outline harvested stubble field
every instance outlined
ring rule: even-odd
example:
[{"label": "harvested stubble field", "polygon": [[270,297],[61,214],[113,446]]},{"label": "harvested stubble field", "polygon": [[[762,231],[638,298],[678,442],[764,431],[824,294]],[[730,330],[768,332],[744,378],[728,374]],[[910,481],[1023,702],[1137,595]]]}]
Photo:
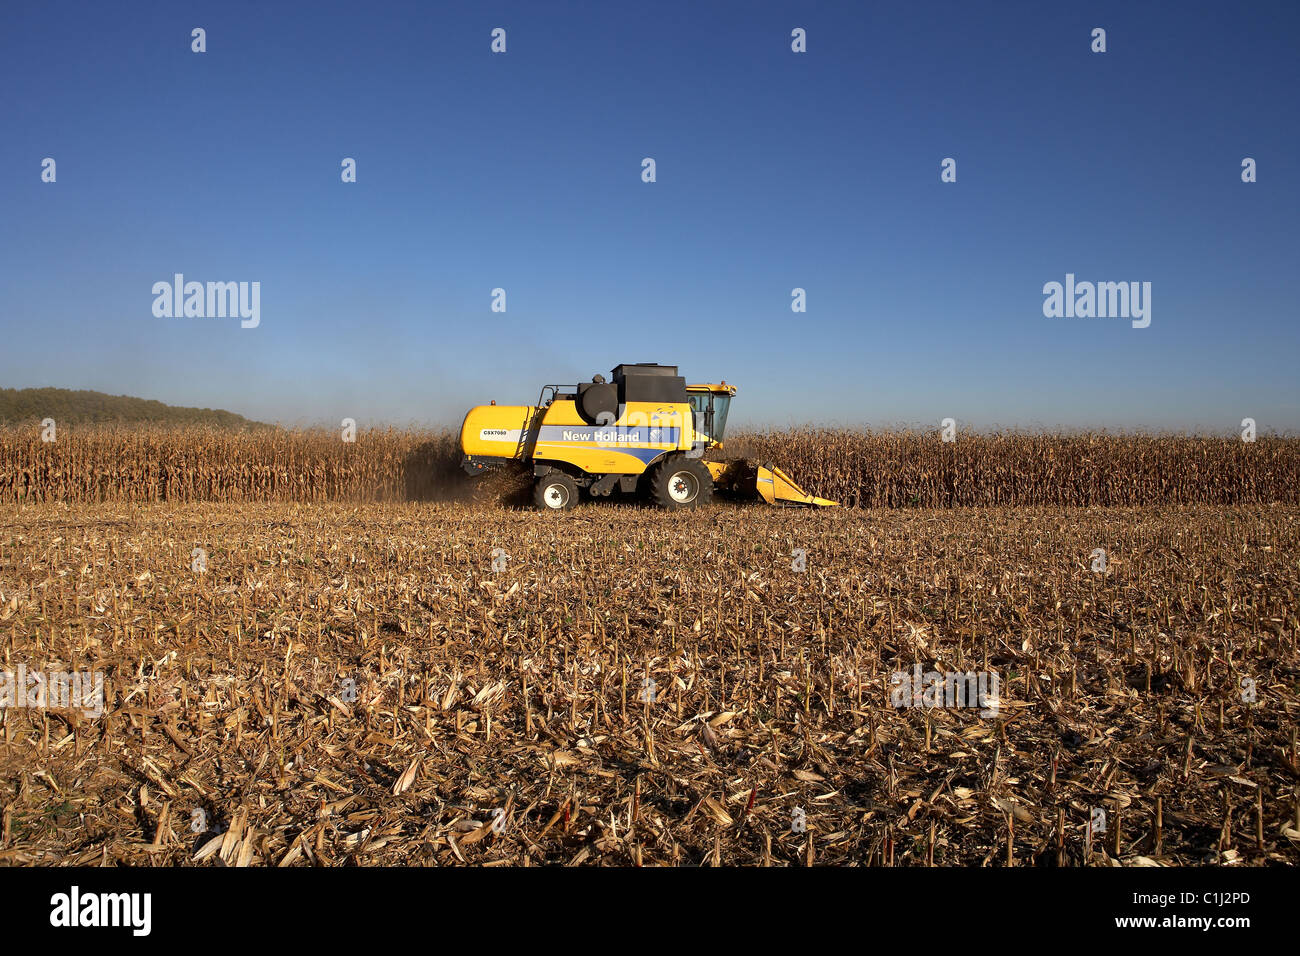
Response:
[{"label": "harvested stubble field", "polygon": [[[0,734],[0,861],[12,864],[843,864],[868,865],[1295,864],[1300,859],[1296,743],[1300,509],[1289,505],[1128,509],[868,510],[795,511],[716,505],[692,516],[603,503],[558,516],[459,504],[40,505],[11,509],[0,521],[0,669],[103,670],[109,691],[103,716],[9,707]],[[890,675],[918,664],[939,671],[994,670],[1001,678],[999,710],[891,708]],[[1096,808],[1108,823],[1085,848]],[[1092,571],[1094,549],[1106,550],[1106,571]],[[207,571],[194,571],[194,549],[206,551]],[[806,571],[794,570],[793,550],[806,550]]]}]

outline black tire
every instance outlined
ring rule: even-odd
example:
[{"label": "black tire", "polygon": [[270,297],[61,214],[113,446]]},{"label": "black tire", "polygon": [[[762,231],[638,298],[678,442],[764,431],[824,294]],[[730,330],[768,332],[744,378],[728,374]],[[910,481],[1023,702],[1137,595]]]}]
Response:
[{"label": "black tire", "polygon": [[656,466],[651,476],[649,488],[652,500],[660,507],[671,510],[695,508],[706,504],[711,500],[714,488],[711,474],[701,460],[675,455],[668,458]]},{"label": "black tire", "polygon": [[563,472],[555,471],[538,478],[534,489],[533,500],[537,508],[544,511],[562,511],[572,509],[576,504],[579,494],[577,485],[571,477]]}]

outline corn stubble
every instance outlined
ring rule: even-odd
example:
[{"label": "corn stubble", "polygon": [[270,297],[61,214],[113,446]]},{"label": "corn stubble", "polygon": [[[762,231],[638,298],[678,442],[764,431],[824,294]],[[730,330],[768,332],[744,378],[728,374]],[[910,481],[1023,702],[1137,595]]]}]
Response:
[{"label": "corn stubble", "polygon": [[[12,508],[0,526],[0,668],[98,668],[108,675],[104,717],[9,707],[0,728],[0,861],[8,864],[277,865],[383,864],[1112,865],[1298,862],[1296,596],[1300,509],[1290,505],[1116,509],[803,511],[715,506],[690,516],[601,503],[559,516],[458,504],[200,504],[139,506],[59,504]],[[996,718],[958,709],[892,709],[889,675],[916,665],[941,671],[997,671],[1002,703]],[[1107,831],[1088,834],[1095,807],[1107,813]],[[193,548],[207,552],[207,572],[192,570]],[[807,550],[807,571],[792,570],[793,549]],[[1094,548],[1107,551],[1105,572],[1090,569]],[[1245,679],[1257,689],[1257,703],[1242,700]]]}]

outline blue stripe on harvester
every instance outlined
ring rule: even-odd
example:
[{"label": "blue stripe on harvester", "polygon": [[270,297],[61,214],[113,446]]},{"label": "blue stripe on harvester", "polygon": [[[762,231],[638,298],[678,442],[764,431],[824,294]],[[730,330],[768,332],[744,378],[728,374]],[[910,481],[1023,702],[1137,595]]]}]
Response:
[{"label": "blue stripe on harvester", "polygon": [[534,455],[545,459],[547,450],[562,453],[574,448],[595,452],[611,452],[628,455],[636,458],[643,463],[647,463],[667,453],[671,449],[653,448],[642,448],[618,446],[601,446],[597,447],[583,446],[575,446],[570,443],[560,442],[545,443],[539,442],[535,448]]},{"label": "blue stripe on harvester", "polygon": [[681,429],[676,427],[656,426],[574,426],[544,425],[539,429],[538,442],[592,442],[602,447],[622,449],[624,443],[678,445],[681,435]]}]

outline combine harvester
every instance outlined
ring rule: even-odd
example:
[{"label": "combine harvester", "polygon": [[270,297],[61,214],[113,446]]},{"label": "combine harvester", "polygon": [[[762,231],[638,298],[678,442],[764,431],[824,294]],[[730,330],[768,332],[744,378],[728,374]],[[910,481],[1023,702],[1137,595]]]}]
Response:
[{"label": "combine harvester", "polygon": [[536,406],[479,405],[468,411],[461,430],[462,465],[471,476],[508,464],[531,464],[535,476],[534,503],[543,510],[566,510],[576,505],[581,487],[592,497],[607,496],[613,491],[639,492],[666,509],[695,508],[710,501],[714,490],[760,498],[772,505],[835,506],[837,502],[809,495],[771,463],[759,465],[744,461],[704,461],[704,453],[720,448],[735,385],[687,385],[675,367],[652,364],[619,364],[608,383],[600,374],[577,386],[545,385]]}]

